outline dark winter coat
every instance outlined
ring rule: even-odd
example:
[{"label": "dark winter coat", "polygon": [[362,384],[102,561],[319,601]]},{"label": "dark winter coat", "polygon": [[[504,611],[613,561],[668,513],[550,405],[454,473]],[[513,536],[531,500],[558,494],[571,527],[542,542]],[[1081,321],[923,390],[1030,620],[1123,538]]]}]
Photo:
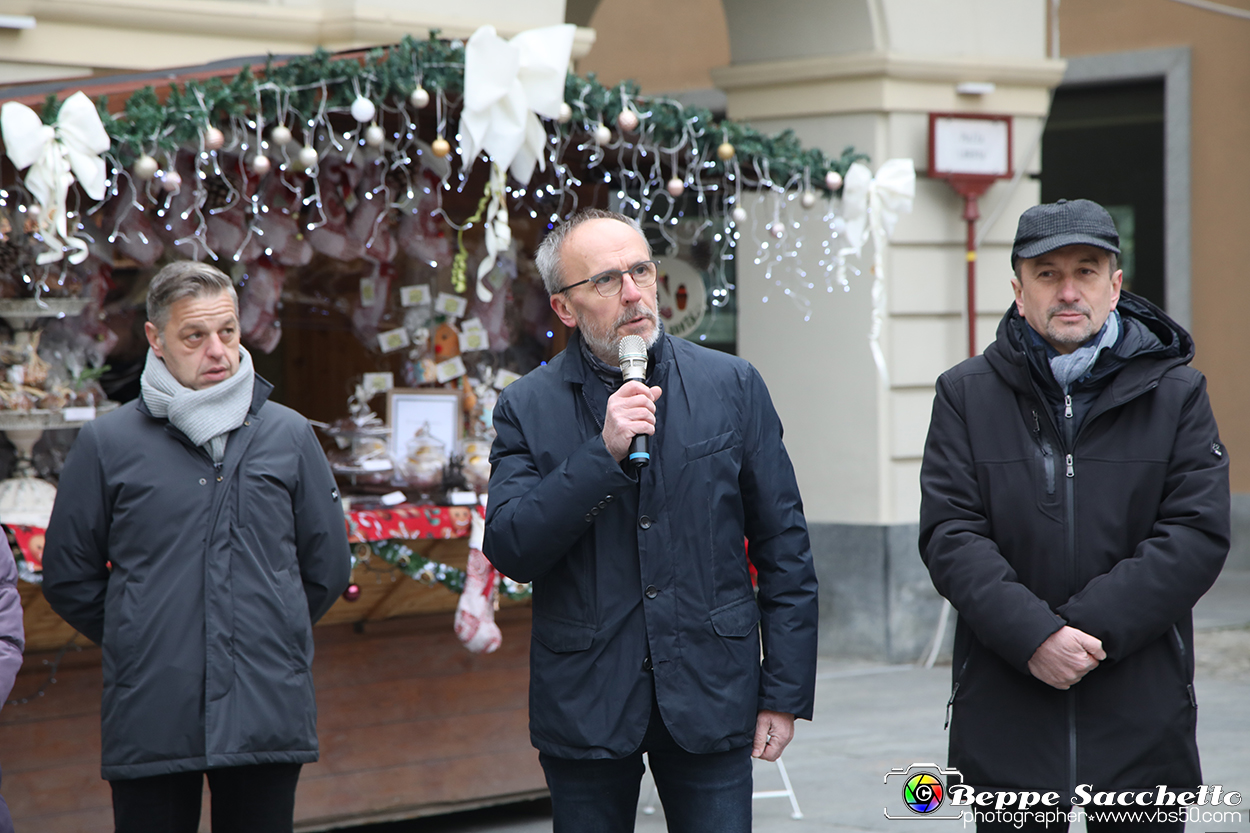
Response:
[{"label": "dark winter coat", "polygon": [[230,436],[221,468],[166,420],[152,416],[140,399],[84,426],[62,472],[44,555],[44,593],[54,610],[103,649],[102,775],[111,780],[249,764],[316,761],[318,755],[311,627],[348,585],[350,559],[341,505],[326,459],[307,421],[292,410],[266,400],[273,387],[257,376],[250,416]]},{"label": "dark winter coat", "polygon": [[[1195,351],[1190,336],[1154,305],[1124,292],[1119,305],[1125,332],[1072,393],[1076,399],[1094,389],[1078,429],[1062,407],[1057,418],[1047,399],[1064,399],[1053,379],[1031,370],[1026,325],[1012,306],[984,355],[966,361],[940,376],[921,474],[922,496],[920,549],[937,589],[958,611],[950,721],[950,762],[972,786],[1054,790],[1069,795],[1076,784],[1093,784],[1096,790],[1193,786],[1202,782],[1195,738],[1196,709],[1191,608],[1218,576],[1229,546],[1228,456],[1220,441],[1201,373],[1187,366]],[[1108,657],[1072,688],[1059,691],[1032,677],[1026,665],[1040,643],[1066,623],[1100,639]]]},{"label": "dark winter coat", "polygon": [[23,662],[24,636],[24,619],[20,595],[16,582],[18,575],[15,559],[7,540],[0,536],[0,709],[7,700]]},{"label": "dark winter coat", "polygon": [[[815,676],[817,585],[804,517],[792,466],[782,442],[782,428],[761,377],[747,362],[663,335],[653,349],[648,383],[662,388],[650,465],[639,474],[611,457],[600,435],[610,392],[586,364],[575,337],[564,353],[505,389],[494,410],[495,439],[483,552],[501,571],[517,580],[533,582],[530,706],[531,737],[538,750],[564,758],[617,758],[633,752],[642,741],[651,708],[652,677],[661,715],[678,744],[695,754],[719,751],[751,744],[758,711],[766,708],[811,719]],[[743,538],[759,574],[758,602],[752,588]],[[765,653],[761,672],[760,625]]]}]

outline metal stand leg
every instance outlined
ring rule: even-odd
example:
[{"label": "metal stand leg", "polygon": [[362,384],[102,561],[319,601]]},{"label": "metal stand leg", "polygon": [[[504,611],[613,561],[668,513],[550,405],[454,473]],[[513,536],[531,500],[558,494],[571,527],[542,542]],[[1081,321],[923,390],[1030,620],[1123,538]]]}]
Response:
[{"label": "metal stand leg", "polygon": [[789,799],[792,809],[791,818],[797,820],[803,818],[796,796],[783,761],[779,758],[776,763],[785,790],[763,791],[755,791],[751,798],[756,799],[785,797]]}]

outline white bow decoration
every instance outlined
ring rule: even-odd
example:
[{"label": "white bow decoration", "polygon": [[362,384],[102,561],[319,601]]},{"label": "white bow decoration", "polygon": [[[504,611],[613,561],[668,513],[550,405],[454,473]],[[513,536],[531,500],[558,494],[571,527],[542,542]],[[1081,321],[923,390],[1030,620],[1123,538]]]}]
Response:
[{"label": "white bow decoration", "polygon": [[493,293],[487,284],[486,278],[494,267],[499,253],[507,251],[511,244],[512,239],[505,196],[506,176],[505,169],[492,161],[489,188],[489,202],[487,208],[484,228],[485,244],[488,253],[478,266],[476,295],[484,303],[490,303]]},{"label": "white bow decoration", "polygon": [[60,246],[53,245],[54,239],[73,250],[69,257],[70,263],[79,264],[89,255],[86,241],[68,234],[67,201],[68,189],[76,178],[88,196],[97,201],[103,199],[105,192],[105,164],[101,155],[109,149],[111,143],[94,105],[86,95],[80,91],[66,99],[59,112],[55,125],[45,125],[32,109],[16,101],[5,102],[0,109],[0,129],[8,156],[19,170],[29,168],[24,179],[26,188],[40,204],[39,228],[41,235],[53,250],[39,255],[36,260],[40,265],[62,260],[63,254]]},{"label": "white bow decoration", "polygon": [[498,36],[493,26],[483,25],[468,40],[465,47],[464,104],[461,120],[462,135],[462,158],[467,169],[483,150],[503,169],[509,170],[519,183],[528,184],[535,166],[545,171],[546,133],[536,114],[554,119],[559,117],[576,26],[571,23],[525,31],[506,41]]},{"label": "white bow decoration", "polygon": [[915,194],[915,168],[912,159],[891,159],[883,163],[874,178],[867,167],[857,162],[851,165],[844,179],[842,202],[847,246],[839,250],[839,280],[845,284],[845,256],[861,254],[864,243],[871,239],[874,251],[872,299],[873,303],[872,324],[869,337],[873,357],[882,380],[888,385],[888,370],[879,341],[886,313],[886,296],[883,253],[901,214],[911,212]]}]

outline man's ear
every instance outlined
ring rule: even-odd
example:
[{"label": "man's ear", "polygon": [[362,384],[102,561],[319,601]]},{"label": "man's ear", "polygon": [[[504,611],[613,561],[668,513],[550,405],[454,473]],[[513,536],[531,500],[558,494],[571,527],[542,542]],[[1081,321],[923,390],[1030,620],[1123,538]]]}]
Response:
[{"label": "man's ear", "polygon": [[160,337],[160,333],[152,322],[145,322],[144,327],[145,334],[150,346],[155,354],[160,358],[164,358]]},{"label": "man's ear", "polygon": [[572,328],[577,326],[577,320],[568,302],[563,293],[550,296],[550,305],[562,322],[567,326]]},{"label": "man's ear", "polygon": [[1022,283],[1022,279],[1018,277],[1012,277],[1011,283],[1015,297],[1017,309],[1018,313],[1022,316],[1024,315],[1022,304],[1022,296],[1023,290]]},{"label": "man's ear", "polygon": [[1122,270],[1117,270],[1111,277],[1112,287],[1112,291],[1110,309],[1115,310],[1118,304],[1120,297],[1123,279],[1123,275]]}]

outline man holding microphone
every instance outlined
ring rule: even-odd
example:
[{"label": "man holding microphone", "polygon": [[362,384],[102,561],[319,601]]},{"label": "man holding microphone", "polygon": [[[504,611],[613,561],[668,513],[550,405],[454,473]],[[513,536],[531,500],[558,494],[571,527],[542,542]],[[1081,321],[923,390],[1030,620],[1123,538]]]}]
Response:
[{"label": "man holding microphone", "polygon": [[[801,502],[777,415],[759,373],[746,362],[664,334],[655,301],[658,266],[635,220],[592,208],[555,227],[540,246],[536,260],[558,317],[575,331],[565,352],[504,390],[494,411],[495,439],[484,553],[504,574],[534,584],[529,727],[552,793],[555,832],[632,831],[646,752],[671,830],[728,833],[751,830],[751,755],[775,761],[791,738],[795,717],[810,719],[814,694],[818,589]],[[645,381],[624,381],[620,368],[623,338],[638,337]],[[758,574],[758,594],[753,590],[744,540]],[[645,449],[631,443],[646,436]]]}]

